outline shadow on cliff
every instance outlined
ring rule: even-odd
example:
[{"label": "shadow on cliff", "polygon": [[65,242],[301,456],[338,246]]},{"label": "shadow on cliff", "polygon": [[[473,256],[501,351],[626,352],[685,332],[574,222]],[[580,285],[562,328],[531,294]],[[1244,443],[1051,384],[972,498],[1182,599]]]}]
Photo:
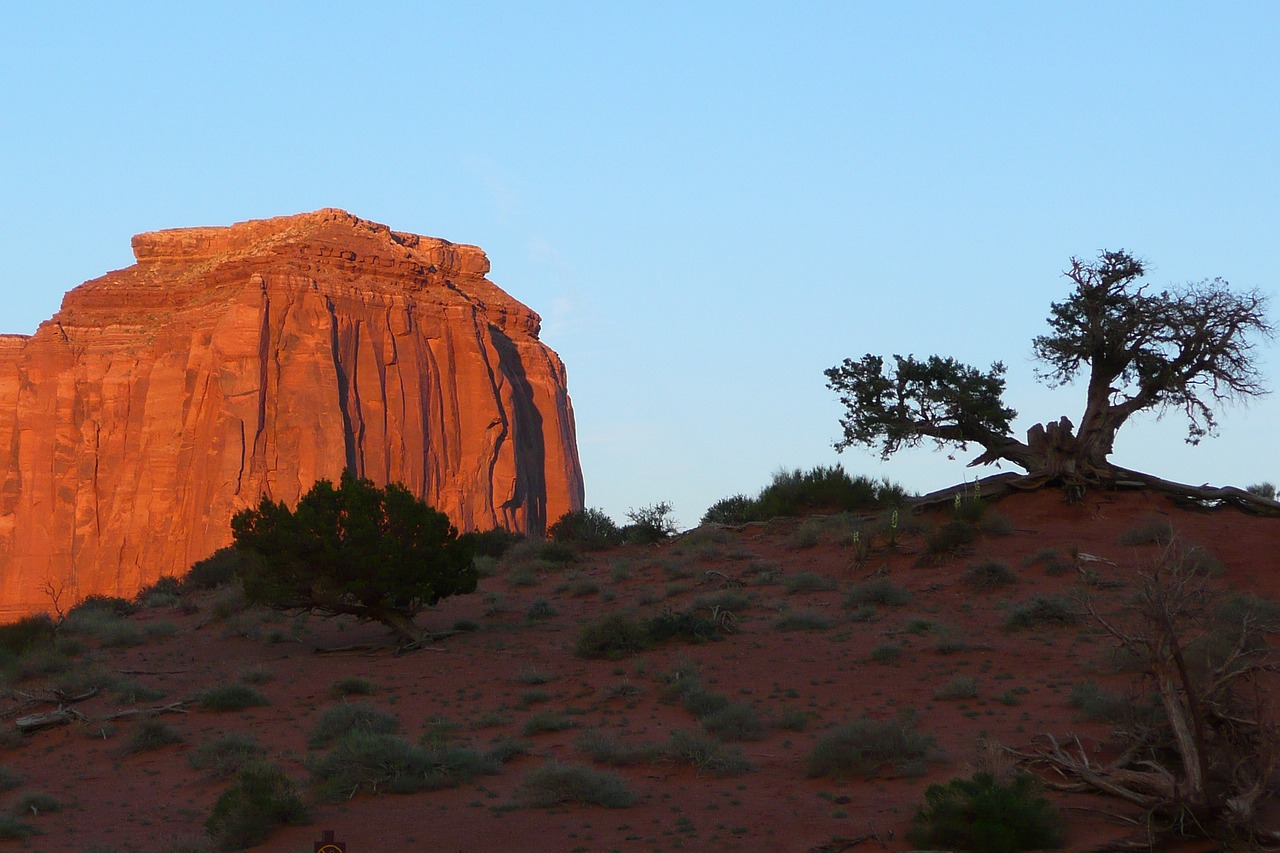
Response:
[{"label": "shadow on cliff", "polygon": [[[526,510],[527,535],[538,537],[544,535],[547,524],[547,486],[545,470],[546,451],[543,430],[543,418],[537,407],[534,390],[528,379],[518,347],[499,327],[490,324],[491,339],[499,355],[499,371],[513,385],[512,403],[514,424],[510,426],[509,438],[515,443],[516,481],[512,497],[502,507],[510,512],[523,505]],[[490,463],[491,481],[493,468],[499,454],[495,453]]]}]

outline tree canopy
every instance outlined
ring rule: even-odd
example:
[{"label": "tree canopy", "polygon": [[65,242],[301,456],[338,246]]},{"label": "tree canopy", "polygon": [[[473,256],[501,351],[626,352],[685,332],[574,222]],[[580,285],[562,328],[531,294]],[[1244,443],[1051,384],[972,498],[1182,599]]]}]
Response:
[{"label": "tree canopy", "polygon": [[295,510],[264,497],[257,509],[242,510],[231,519],[235,547],[263,556],[262,567],[242,578],[249,600],[283,610],[313,611],[328,615],[348,614],[386,624],[404,644],[417,644],[423,637],[412,621],[419,611],[450,595],[472,592],[478,583],[470,549],[445,514],[433,509],[397,483],[382,489],[345,471],[337,488],[328,480],[319,480],[300,500]]},{"label": "tree canopy", "polygon": [[1078,430],[1068,417],[1031,427],[1024,442],[1010,436],[1010,423],[1017,413],[1003,403],[1005,367],[999,361],[985,371],[936,355],[923,360],[895,355],[887,370],[883,357],[869,354],[856,361],[848,359],[824,372],[846,408],[838,450],[859,444],[878,450],[883,458],[930,439],[940,446],[977,444],[984,450],[970,465],[1008,461],[1024,469],[1036,481],[1083,485],[1113,478],[1119,470],[1108,461],[1118,429],[1138,411],[1181,412],[1188,421],[1187,442],[1194,444],[1217,431],[1215,410],[1224,404],[1266,393],[1254,359],[1256,341],[1274,334],[1267,317],[1267,298],[1256,289],[1238,293],[1220,278],[1155,292],[1142,283],[1144,263],[1127,251],[1104,251],[1091,263],[1074,258],[1064,274],[1074,287],[1066,299],[1050,304],[1049,333],[1033,339],[1033,353],[1043,366],[1037,376],[1051,386],[1067,385],[1083,374],[1087,381],[1085,406]]}]

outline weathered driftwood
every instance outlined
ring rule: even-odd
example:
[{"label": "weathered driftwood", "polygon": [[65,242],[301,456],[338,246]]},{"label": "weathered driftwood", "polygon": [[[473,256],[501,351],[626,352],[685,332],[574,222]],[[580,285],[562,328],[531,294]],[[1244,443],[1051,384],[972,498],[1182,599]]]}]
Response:
[{"label": "weathered driftwood", "polygon": [[[117,719],[140,716],[149,716],[167,713],[186,713],[186,707],[192,700],[187,699],[165,705],[146,708],[128,709],[108,714],[90,717],[64,704],[59,704],[57,708],[51,711],[26,715],[17,719],[14,723],[20,732],[31,733],[45,729],[77,722],[88,723],[105,722]],[[98,692],[95,687],[90,693],[75,697],[70,701],[80,701]]]}]

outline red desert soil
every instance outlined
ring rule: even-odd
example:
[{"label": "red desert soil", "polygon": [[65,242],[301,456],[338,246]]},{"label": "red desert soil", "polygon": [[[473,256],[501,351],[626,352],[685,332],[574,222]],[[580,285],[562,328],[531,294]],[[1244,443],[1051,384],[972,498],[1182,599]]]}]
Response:
[{"label": "red desert soil", "polygon": [[[437,632],[468,620],[471,628],[409,655],[378,651],[317,654],[316,649],[384,641],[380,626],[312,618],[304,624],[253,608],[217,617],[228,609],[226,588],[193,599],[199,609],[151,608],[134,615],[146,642],[126,648],[99,648],[101,638],[88,638],[86,657],[104,674],[163,691],[163,698],[127,705],[110,689],[74,706],[88,718],[190,698],[210,687],[248,679],[271,704],[234,713],[191,709],[158,717],[178,730],[183,742],[136,754],[125,754],[137,721],[68,725],[11,739],[0,760],[22,783],[0,797],[5,809],[26,791],[46,791],[62,804],[61,812],[25,816],[39,833],[5,846],[36,851],[198,851],[204,820],[227,781],[208,778],[188,762],[195,747],[224,732],[250,733],[308,792],[308,735],[323,710],[343,701],[331,690],[337,680],[358,675],[377,686],[366,700],[399,718],[401,735],[414,742],[431,730],[481,750],[504,738],[524,742],[527,753],[458,788],[406,795],[360,793],[348,802],[314,804],[312,825],[277,829],[258,850],[307,851],[330,828],[352,853],[403,851],[814,850],[836,838],[880,835],[849,850],[909,850],[908,825],[927,785],[965,774],[982,738],[1025,749],[1040,733],[1078,733],[1089,744],[1106,742],[1108,725],[1082,721],[1067,701],[1073,687],[1090,679],[1120,690],[1130,679],[1109,666],[1112,643],[1094,624],[1006,631],[1009,608],[1037,594],[1089,595],[1103,612],[1119,608],[1161,548],[1118,544],[1120,535],[1157,518],[1169,522],[1183,541],[1202,545],[1223,563],[1222,588],[1280,598],[1280,519],[1187,510],[1146,492],[1097,493],[1070,507],[1055,490],[1012,496],[991,506],[1013,524],[1008,535],[982,535],[963,553],[938,564],[923,562],[923,529],[946,520],[946,513],[902,517],[897,549],[879,548],[855,565],[848,517],[785,519],[738,529],[702,529],[663,544],[586,554],[566,567],[552,567],[516,553],[501,561],[475,594],[447,600],[418,620]],[[518,806],[516,791],[526,774],[550,760],[593,765],[574,741],[593,729],[629,743],[664,744],[672,731],[699,729],[698,719],[669,698],[669,677],[679,669],[695,672],[706,687],[754,708],[771,726],[761,739],[737,743],[753,769],[725,779],[662,759],[614,769],[637,797],[629,808]],[[733,612],[737,631],[710,643],[667,642],[617,660],[585,660],[573,654],[582,623],[613,611],[680,612],[723,589],[725,577],[739,579],[748,601]],[[887,765],[872,779],[805,778],[805,761],[817,740],[832,727],[861,717],[894,718],[906,709],[946,753],[921,776],[902,776]],[[1068,823],[1066,850],[1081,850],[1128,832],[1102,814],[1125,809],[1098,796],[1053,794]],[[861,611],[844,605],[850,586],[878,578],[911,592],[909,603]],[[985,558],[1004,562],[1018,577],[1011,586],[980,592],[961,580],[966,568]],[[524,734],[530,718],[552,712],[573,726],[565,730]],[[45,681],[38,677],[17,684],[3,723],[10,730],[22,694],[37,694]],[[977,695],[956,700],[934,696],[958,678],[974,678]],[[778,621],[784,613],[818,616],[810,629],[782,630]],[[556,612],[533,620],[525,614],[541,598]],[[1053,549],[1066,570],[1046,573],[1045,549]],[[827,577],[830,584],[789,581],[805,571]],[[888,645],[902,648],[896,659],[872,650]],[[1075,552],[1114,562],[1074,562]],[[867,516],[865,531],[886,520]]]}]

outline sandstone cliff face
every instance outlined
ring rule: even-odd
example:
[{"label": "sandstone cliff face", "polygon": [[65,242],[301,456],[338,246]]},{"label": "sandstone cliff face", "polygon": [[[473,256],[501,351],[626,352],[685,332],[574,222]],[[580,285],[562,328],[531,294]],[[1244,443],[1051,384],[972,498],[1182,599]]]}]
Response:
[{"label": "sandstone cliff face", "polygon": [[320,477],[336,481],[345,466],[378,483],[398,481],[448,515],[460,529],[506,528],[537,533],[566,511],[583,507],[583,485],[563,364],[538,338],[540,317],[487,280],[488,260],[478,248],[391,230],[336,209],[222,227],[180,229],[137,235],[132,242],[137,264],[84,284],[65,295],[61,310],[32,336],[0,335],[0,618],[50,607],[45,581],[66,587],[63,605],[92,593],[127,596],[162,575],[176,575],[230,541],[229,518],[265,495],[292,504]]}]

